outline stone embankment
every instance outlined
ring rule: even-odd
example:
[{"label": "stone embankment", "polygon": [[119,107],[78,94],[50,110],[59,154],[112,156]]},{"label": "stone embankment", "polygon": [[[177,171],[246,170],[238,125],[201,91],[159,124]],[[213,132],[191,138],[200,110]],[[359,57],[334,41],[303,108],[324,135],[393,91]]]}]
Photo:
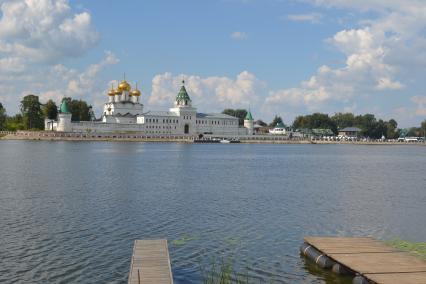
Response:
[{"label": "stone embankment", "polygon": [[[19,131],[15,132],[5,131],[0,131],[0,139],[5,140],[35,140],[58,141],[104,141],[143,142],[168,142],[193,143],[198,137],[191,135],[152,134],[128,133],[74,133],[43,131]],[[219,137],[231,140],[238,140],[242,143],[265,144],[319,144],[324,145],[328,144],[375,145],[419,145],[426,146],[426,143],[422,142],[415,143],[411,142],[393,142],[371,141],[324,141],[320,140],[312,141],[308,139],[296,138],[290,139],[286,136],[259,135],[245,136],[233,136]],[[206,134],[205,139],[214,138],[218,138]]]}]

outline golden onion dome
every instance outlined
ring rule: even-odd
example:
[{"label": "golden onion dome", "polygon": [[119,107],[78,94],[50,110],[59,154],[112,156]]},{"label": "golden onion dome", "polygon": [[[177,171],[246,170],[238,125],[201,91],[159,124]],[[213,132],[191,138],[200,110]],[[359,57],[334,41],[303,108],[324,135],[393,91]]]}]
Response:
[{"label": "golden onion dome", "polygon": [[141,92],[137,89],[136,89],[132,91],[131,94],[133,96],[141,96]]},{"label": "golden onion dome", "polygon": [[121,81],[118,87],[119,90],[124,91],[129,91],[131,90],[131,86],[130,85],[127,81],[123,80],[124,81]]},{"label": "golden onion dome", "polygon": [[108,96],[114,96],[115,95],[115,91],[112,85],[111,88],[108,93]]},{"label": "golden onion dome", "polygon": [[121,95],[122,93],[122,91],[118,88],[114,90],[116,96],[117,95]]}]

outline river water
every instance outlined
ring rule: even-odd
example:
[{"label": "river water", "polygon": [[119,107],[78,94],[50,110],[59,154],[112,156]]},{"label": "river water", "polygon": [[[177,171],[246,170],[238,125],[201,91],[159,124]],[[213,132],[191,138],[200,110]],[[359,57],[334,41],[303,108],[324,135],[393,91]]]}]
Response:
[{"label": "river water", "polygon": [[185,144],[163,143],[55,142],[26,141],[0,141],[0,282],[11,283],[126,283],[134,239],[168,238],[175,283],[200,283],[206,273],[212,269],[212,263],[232,263],[234,269],[259,283],[347,283],[347,279],[339,278],[317,269],[299,255],[298,248],[305,235],[370,236],[385,240],[399,238],[414,241],[426,241],[426,146],[306,145]]}]

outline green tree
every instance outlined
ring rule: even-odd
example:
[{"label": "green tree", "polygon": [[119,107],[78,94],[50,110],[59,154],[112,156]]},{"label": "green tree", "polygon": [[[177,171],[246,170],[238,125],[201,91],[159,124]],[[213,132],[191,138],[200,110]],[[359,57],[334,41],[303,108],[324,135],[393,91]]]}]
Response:
[{"label": "green tree", "polygon": [[279,123],[283,123],[283,121],[281,117],[277,115],[275,115],[274,119],[272,121],[269,125],[270,127],[274,127]]},{"label": "green tree", "polygon": [[293,127],[296,129],[301,129],[305,128],[310,129],[330,129],[335,133],[337,133],[337,129],[336,124],[328,115],[329,114],[318,113],[314,113],[314,114],[296,117],[293,123]]},{"label": "green tree", "polygon": [[335,113],[331,118],[331,119],[337,128],[337,129],[341,129],[354,126],[355,118],[353,114],[351,113]]},{"label": "green tree", "polygon": [[247,114],[247,110],[243,109],[226,109],[221,113],[236,117],[239,119],[239,125],[243,125],[244,123],[244,118],[245,118]]},{"label": "green tree", "polygon": [[381,134],[380,137],[376,137],[375,134],[375,129],[377,122],[376,117],[372,114],[367,114],[363,115],[359,115],[355,117],[355,126],[359,127],[362,130],[361,133],[362,136],[373,138],[381,138]]},{"label": "green tree", "polygon": [[69,109],[72,115],[71,120],[74,121],[90,121],[91,116],[90,113],[91,112],[90,107],[85,101],[81,100],[76,100],[69,97],[63,99],[67,100]]},{"label": "green tree", "polygon": [[416,127],[413,127],[409,128],[407,133],[406,136],[408,137],[413,136],[415,137],[420,136],[420,129]]},{"label": "green tree", "polygon": [[21,114],[16,114],[16,115],[11,117],[9,116],[7,117],[6,122],[6,130],[11,131],[21,130],[25,129],[25,124],[24,126],[23,118]]},{"label": "green tree", "polygon": [[420,127],[421,133],[422,133],[424,138],[426,138],[426,119],[422,122],[421,123]]},{"label": "green tree", "polygon": [[387,132],[386,130],[386,138],[391,139],[395,139],[399,137],[399,131],[397,128],[398,125],[396,121],[397,120],[391,119],[386,123]]},{"label": "green tree", "polygon": [[0,130],[5,130],[6,128],[6,120],[7,116],[6,115],[6,111],[2,104],[0,102]]},{"label": "green tree", "polygon": [[31,94],[26,96],[25,96],[21,102],[20,108],[23,116],[23,120],[25,128],[26,129],[43,129],[44,127],[43,114],[41,108],[41,104],[39,101],[39,97]]},{"label": "green tree", "polygon": [[58,111],[58,107],[57,107],[56,103],[51,100],[49,100],[43,107],[43,109],[44,117],[48,119],[56,120],[57,118]]}]

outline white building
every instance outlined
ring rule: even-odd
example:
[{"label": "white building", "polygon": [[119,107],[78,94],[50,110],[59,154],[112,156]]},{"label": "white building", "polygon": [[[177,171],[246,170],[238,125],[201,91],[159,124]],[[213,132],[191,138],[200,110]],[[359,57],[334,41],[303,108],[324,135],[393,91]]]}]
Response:
[{"label": "white building", "polygon": [[224,114],[210,113],[197,113],[197,109],[192,106],[192,102],[183,84],[175,99],[174,106],[167,111],[150,111],[144,112],[144,107],[140,100],[141,96],[141,92],[136,87],[133,91],[129,83],[124,80],[119,85],[117,89],[111,89],[108,93],[109,101],[105,103],[101,121],[85,121],[75,122],[71,121],[71,115],[67,103],[64,99],[61,104],[57,121],[49,120],[45,120],[45,129],[48,130],[66,132],[135,132],[148,134],[195,135],[203,134],[222,135],[242,135],[253,134],[253,120],[251,114],[245,118],[244,127],[240,127],[238,118]]}]

